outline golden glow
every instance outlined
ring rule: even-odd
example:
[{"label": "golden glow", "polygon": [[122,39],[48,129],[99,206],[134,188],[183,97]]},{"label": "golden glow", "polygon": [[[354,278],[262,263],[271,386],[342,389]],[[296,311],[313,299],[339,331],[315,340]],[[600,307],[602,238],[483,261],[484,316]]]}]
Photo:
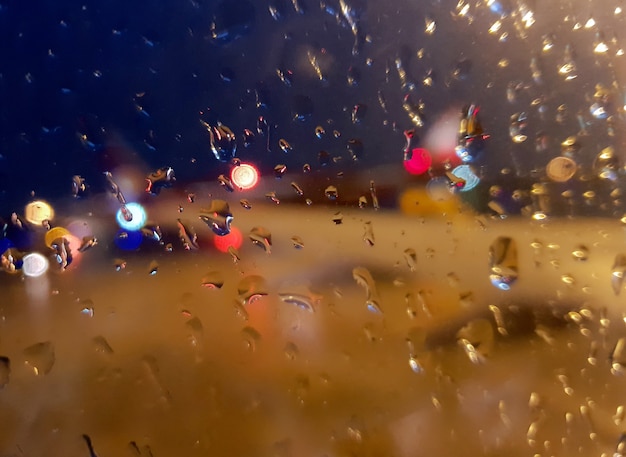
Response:
[{"label": "golden glow", "polygon": [[498,20],[494,22],[489,29],[489,33],[491,34],[495,34],[499,32],[502,26],[502,22],[499,20]]},{"label": "golden glow", "polygon": [[54,217],[54,210],[47,202],[41,201],[34,201],[27,204],[24,211],[25,218],[29,223],[40,226],[46,221],[51,221]]}]

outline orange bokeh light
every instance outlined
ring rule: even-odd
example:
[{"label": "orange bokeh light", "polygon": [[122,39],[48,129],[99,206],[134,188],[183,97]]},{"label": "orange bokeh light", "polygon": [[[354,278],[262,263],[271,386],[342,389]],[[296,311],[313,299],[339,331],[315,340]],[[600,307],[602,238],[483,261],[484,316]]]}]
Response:
[{"label": "orange bokeh light", "polygon": [[227,252],[229,247],[232,246],[238,250],[242,244],[243,240],[242,233],[235,227],[231,227],[230,233],[224,236],[215,236],[213,239],[214,244],[217,249],[222,252]]},{"label": "orange bokeh light", "polygon": [[243,190],[251,189],[256,186],[259,180],[259,173],[257,169],[253,165],[242,163],[241,164],[233,168],[231,172],[231,180],[235,186]]}]

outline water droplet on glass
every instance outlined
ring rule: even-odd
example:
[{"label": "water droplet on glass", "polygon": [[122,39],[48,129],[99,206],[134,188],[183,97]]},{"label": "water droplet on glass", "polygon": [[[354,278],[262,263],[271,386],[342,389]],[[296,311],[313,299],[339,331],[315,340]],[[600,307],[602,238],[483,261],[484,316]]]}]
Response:
[{"label": "water droplet on glass", "polygon": [[318,139],[320,139],[324,137],[326,133],[325,129],[321,126],[318,125],[315,129],[315,134]]},{"label": "water droplet on glass", "polygon": [[347,84],[350,86],[356,86],[360,83],[361,77],[360,71],[356,67],[352,66],[351,65],[348,69],[347,76]]},{"label": "water droplet on glass", "polygon": [[292,244],[294,248],[298,249],[302,249],[304,247],[304,243],[301,237],[297,236],[292,236],[291,239]]},{"label": "water droplet on glass", "polygon": [[268,295],[267,287],[265,279],[261,276],[257,275],[250,275],[243,278],[237,285],[238,295],[238,301],[244,305],[253,303],[262,297]]},{"label": "water droplet on glass", "polygon": [[288,143],[286,139],[281,138],[278,143],[280,148],[284,153],[288,153],[292,152],[293,149],[289,142]]},{"label": "water droplet on glass", "polygon": [[241,334],[243,339],[244,349],[250,352],[255,352],[261,340],[261,334],[254,328],[250,326],[247,326],[242,329]]},{"label": "water droplet on glass", "polygon": [[296,194],[301,196],[305,193],[304,192],[300,186],[295,182],[291,182],[291,186],[293,190],[294,190]]},{"label": "water droplet on glass", "polygon": [[224,283],[224,278],[222,272],[215,270],[213,270],[206,273],[203,277],[201,283],[202,286],[209,289],[221,289]]},{"label": "water droplet on glass", "polygon": [[291,361],[296,360],[299,354],[299,350],[297,345],[295,343],[291,342],[287,342],[285,346],[284,351],[286,358]]},{"label": "water droplet on glass", "polygon": [[623,405],[619,405],[616,409],[616,411],[612,418],[615,425],[620,425],[623,421],[626,415],[626,409]]},{"label": "water droplet on glass", "polygon": [[350,156],[353,161],[359,161],[363,156],[364,147],[363,142],[359,139],[353,138],[347,141],[347,149]]},{"label": "water droplet on glass", "polygon": [[486,319],[476,319],[471,321],[457,332],[457,340],[466,353],[472,363],[483,363],[493,350],[495,340],[494,335],[493,327],[490,321]]},{"label": "water droplet on glass", "polygon": [[626,372],[626,337],[621,337],[617,342],[614,347],[610,358],[611,364],[611,372],[615,375],[624,375]]},{"label": "water droplet on glass", "polygon": [[10,359],[5,356],[0,356],[0,390],[4,388],[8,384],[10,376],[11,367],[10,366]]},{"label": "water droplet on glass", "polygon": [[158,271],[159,265],[157,261],[155,260],[154,260],[150,262],[148,269],[148,274],[151,275],[156,275]]},{"label": "water droplet on glass", "polygon": [[614,261],[611,271],[611,282],[613,290],[615,295],[619,295],[623,287],[624,281],[624,277],[626,270],[626,254],[617,254]]},{"label": "water droplet on glass", "polygon": [[311,298],[309,296],[302,294],[285,292],[277,294],[282,302],[293,305],[299,308],[312,313],[315,311]]},{"label": "water droplet on glass", "polygon": [[325,191],[325,195],[329,200],[333,201],[337,200],[338,196],[338,191],[336,187],[332,185],[330,185],[326,187]]},{"label": "water droplet on glass", "polygon": [[123,259],[115,258],[117,259],[114,259],[113,265],[116,271],[120,271],[126,268],[126,261]]},{"label": "water droplet on glass", "polygon": [[229,162],[235,155],[237,147],[236,136],[228,127],[218,122],[217,126],[212,126],[200,119],[201,124],[206,128],[209,133],[210,139],[210,147],[216,159],[222,162]]},{"label": "water droplet on glass", "polygon": [[55,350],[53,344],[48,341],[34,344],[24,349],[23,354],[25,359],[25,363],[32,369],[35,375],[44,375],[50,372],[55,362]]},{"label": "water droplet on glass", "polygon": [[415,250],[411,248],[408,248],[403,251],[403,255],[408,267],[409,267],[410,271],[414,272],[417,268],[417,254]]},{"label": "water droplet on glass", "polygon": [[202,209],[199,213],[199,219],[203,221],[213,232],[215,235],[222,236],[228,235],[231,231],[231,223],[234,220],[227,201],[217,199],[212,201],[210,207],[207,209]]},{"label": "water droplet on glass", "polygon": [[210,27],[210,35],[213,41],[218,44],[227,44],[247,34],[252,28],[256,21],[256,12],[253,3],[247,0],[242,0],[235,2],[224,0],[217,5]]},{"label": "water droplet on glass", "polygon": [[240,204],[243,208],[248,210],[252,208],[250,202],[246,199],[241,199],[240,202]]},{"label": "water droplet on glass", "polygon": [[142,358],[142,366],[145,378],[152,385],[161,401],[167,403],[170,399],[170,393],[164,386],[161,379],[159,366],[155,357],[151,355],[147,355]]},{"label": "water droplet on glass", "polygon": [[272,243],[271,238],[271,232],[264,227],[258,226],[253,228],[252,228],[249,234],[249,237],[252,243],[263,248],[267,254],[271,253],[271,247]]},{"label": "water droplet on glass", "polygon": [[517,280],[518,274],[518,267],[517,250],[515,241],[508,237],[498,237],[491,245],[489,251],[490,279],[494,286],[502,290],[509,290],[512,284]]},{"label": "water droplet on glass", "polygon": [[114,353],[112,348],[106,339],[103,336],[99,335],[92,339],[92,343],[95,351],[98,353],[105,355],[110,355]]},{"label": "water droplet on glass", "polygon": [[272,191],[267,193],[266,192],[265,196],[268,200],[272,201],[274,204],[279,205],[280,203],[280,199],[277,197],[276,192]]},{"label": "water droplet on glass", "polygon": [[588,258],[588,249],[587,247],[583,245],[578,245],[572,252],[572,256],[574,260],[581,261],[586,261]]},{"label": "water droplet on glass", "polygon": [[284,174],[285,174],[287,170],[287,166],[283,164],[277,164],[274,168],[274,175],[276,179],[281,179]]},{"label": "water droplet on glass", "polygon": [[367,105],[363,104],[357,104],[352,108],[351,115],[351,120],[353,124],[359,124],[363,121],[368,109],[367,110]]},{"label": "water droplet on glass", "polygon": [[420,360],[426,351],[425,346],[427,333],[422,327],[415,327],[410,329],[406,338],[406,342],[409,354],[409,361],[408,359],[409,366],[414,373],[421,373],[424,371],[422,363]]},{"label": "water droplet on glass", "polygon": [[363,239],[365,243],[369,246],[374,246],[375,242],[375,239],[373,231],[373,227],[371,221],[369,221],[364,224],[364,230]]},{"label": "water droplet on glass", "polygon": [[201,348],[203,336],[204,332],[202,323],[198,317],[193,317],[186,322],[185,326],[189,334],[188,336],[190,345],[197,350]]},{"label": "water droplet on glass", "polygon": [[375,313],[382,314],[382,310],[380,307],[380,301],[375,282],[369,270],[363,267],[357,267],[352,270],[353,278],[357,284],[363,287],[366,292],[366,305],[368,310]]},{"label": "water droplet on glass", "polygon": [[339,225],[342,224],[343,220],[343,215],[341,212],[337,212],[332,216],[332,220],[335,225]]}]

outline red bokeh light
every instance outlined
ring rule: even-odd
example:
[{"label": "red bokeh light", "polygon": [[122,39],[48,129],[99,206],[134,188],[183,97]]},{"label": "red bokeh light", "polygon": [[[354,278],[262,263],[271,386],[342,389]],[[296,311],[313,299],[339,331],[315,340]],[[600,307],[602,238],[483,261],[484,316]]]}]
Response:
[{"label": "red bokeh light", "polygon": [[408,160],[404,160],[403,164],[406,170],[411,174],[416,175],[420,175],[428,171],[432,163],[432,159],[429,151],[423,148],[415,148],[411,150],[411,158]]},{"label": "red bokeh light", "polygon": [[241,164],[233,168],[231,172],[231,180],[234,185],[243,190],[251,189],[256,186],[259,180],[259,173],[257,169],[253,165],[242,163]]},{"label": "red bokeh light", "polygon": [[231,227],[231,230],[229,234],[224,236],[215,236],[213,239],[214,244],[217,249],[222,252],[227,252],[229,247],[232,246],[237,249],[239,249],[243,241],[243,237],[240,231],[235,227]]}]

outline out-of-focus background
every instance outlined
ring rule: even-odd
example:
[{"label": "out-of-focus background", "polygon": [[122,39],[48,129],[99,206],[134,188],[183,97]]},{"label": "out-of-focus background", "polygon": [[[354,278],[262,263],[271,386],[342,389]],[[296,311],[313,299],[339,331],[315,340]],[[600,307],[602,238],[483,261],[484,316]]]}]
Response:
[{"label": "out-of-focus background", "polygon": [[[0,455],[256,455],[260,456],[429,455],[622,455],[626,342],[622,303],[626,253],[624,245],[624,97],[623,4],[619,1],[386,1],[242,0],[171,2],[0,2],[0,255]],[[248,189],[236,170],[259,174]]]}]

